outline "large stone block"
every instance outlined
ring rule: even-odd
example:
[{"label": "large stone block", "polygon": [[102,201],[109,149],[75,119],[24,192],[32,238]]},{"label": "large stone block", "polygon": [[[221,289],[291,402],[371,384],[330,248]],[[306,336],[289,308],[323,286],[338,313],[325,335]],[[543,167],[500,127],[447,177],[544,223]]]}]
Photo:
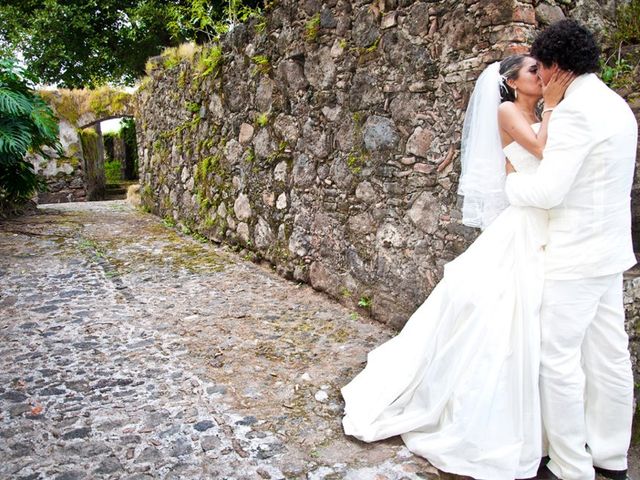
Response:
[{"label": "large stone block", "polygon": [[421,127],[417,127],[409,138],[406,145],[406,152],[420,157],[426,158],[429,152],[433,136],[432,132]]},{"label": "large stone block", "polygon": [[397,129],[392,119],[375,115],[373,115],[367,118],[364,127],[364,136],[363,136],[365,147],[370,151],[376,151],[390,149],[395,149],[398,143],[400,137]]},{"label": "large stone block", "polygon": [[316,174],[316,163],[311,156],[304,154],[299,154],[294,163],[292,173],[294,185],[298,187],[307,187],[311,185],[315,182]]},{"label": "large stone block", "polygon": [[278,67],[278,73],[289,89],[294,92],[305,89],[308,85],[308,82],[305,76],[303,66],[295,60],[282,60]]},{"label": "large stone block", "polygon": [[234,211],[236,218],[243,221],[248,220],[251,216],[252,212],[248,196],[242,192],[237,198],[234,203]]},{"label": "large stone block", "polygon": [[304,73],[307,80],[310,84],[319,89],[325,89],[330,87],[334,83],[336,76],[336,67],[329,47],[321,47],[318,51],[312,52],[307,56],[304,67]]}]

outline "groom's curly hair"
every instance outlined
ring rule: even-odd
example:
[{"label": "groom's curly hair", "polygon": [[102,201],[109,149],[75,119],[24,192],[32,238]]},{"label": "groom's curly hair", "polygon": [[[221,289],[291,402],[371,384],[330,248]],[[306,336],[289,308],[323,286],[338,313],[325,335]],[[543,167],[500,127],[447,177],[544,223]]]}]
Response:
[{"label": "groom's curly hair", "polygon": [[555,63],[563,70],[571,71],[577,75],[599,71],[599,63],[600,49],[592,33],[583,26],[574,20],[566,19],[554,23],[541,32],[535,39],[531,48],[530,54],[548,68]]}]

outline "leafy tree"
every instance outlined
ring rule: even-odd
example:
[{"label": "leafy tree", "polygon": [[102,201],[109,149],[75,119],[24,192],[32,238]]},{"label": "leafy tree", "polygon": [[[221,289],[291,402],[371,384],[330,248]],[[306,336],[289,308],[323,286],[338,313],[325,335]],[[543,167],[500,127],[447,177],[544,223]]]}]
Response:
[{"label": "leafy tree", "polygon": [[58,123],[51,109],[33,89],[36,79],[16,63],[15,59],[0,58],[0,212],[17,207],[29,200],[35,191],[43,187],[43,183],[34,171],[31,163],[25,159],[28,152],[48,157],[53,151],[60,152],[58,137]]},{"label": "leafy tree", "polygon": [[[0,5],[0,50],[20,53],[31,70],[45,82],[57,84],[64,87],[94,87],[105,83],[130,84],[144,73],[145,62],[150,57],[160,54],[164,47],[173,46],[187,40],[206,41],[230,18],[233,22],[239,17],[246,17],[247,11],[241,0],[4,0]],[[246,5],[256,6],[261,0],[247,0]]]},{"label": "leafy tree", "polygon": [[66,87],[96,86],[106,82],[129,83],[143,72],[146,58],[160,53],[162,46],[170,44],[171,40],[165,25],[169,22],[167,7],[168,2],[163,0],[5,0],[0,8],[0,37],[4,37],[5,48],[20,52],[30,69],[44,81]]}]

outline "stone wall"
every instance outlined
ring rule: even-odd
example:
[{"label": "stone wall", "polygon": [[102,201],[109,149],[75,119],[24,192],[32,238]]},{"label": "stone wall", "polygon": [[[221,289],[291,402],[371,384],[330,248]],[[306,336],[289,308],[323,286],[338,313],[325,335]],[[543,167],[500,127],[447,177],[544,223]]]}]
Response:
[{"label": "stone wall", "polygon": [[[511,0],[427,1],[390,0],[349,2],[342,0],[283,0],[267,17],[233,29],[219,44],[189,51],[182,59],[167,56],[151,59],[148,78],[137,96],[137,121],[143,203],[157,215],[168,217],[213,240],[237,245],[245,255],[268,261],[284,276],[307,283],[356,308],[366,309],[377,319],[399,328],[442,276],[443,266],[465,249],[478,233],[461,225],[456,189],[459,173],[458,154],[463,112],[475,79],[487,64],[515,52],[525,51],[538,27],[567,15],[586,20],[595,29],[607,23],[613,2],[586,1],[540,2]],[[634,300],[627,303],[633,333],[639,317]],[[627,281],[627,299],[637,300],[640,284]],[[634,356],[639,352],[638,336],[633,334]]]},{"label": "stone wall", "polygon": [[[351,303],[366,305],[377,319],[399,326],[425,297],[441,276],[443,265],[464,250],[476,232],[460,225],[456,189],[459,169],[455,167],[463,111],[473,80],[486,64],[511,52],[524,50],[536,23],[532,3],[500,0],[476,2],[402,2],[290,1],[282,2],[266,19],[266,29],[257,32],[254,24],[237,26],[219,45],[196,53],[195,58],[165,69],[163,58],[156,59],[150,80],[137,98],[142,190],[148,206],[159,215],[172,217],[214,240],[235,243],[274,264],[279,272]],[[205,59],[218,47],[222,54],[217,67],[207,75],[200,73]]]}]

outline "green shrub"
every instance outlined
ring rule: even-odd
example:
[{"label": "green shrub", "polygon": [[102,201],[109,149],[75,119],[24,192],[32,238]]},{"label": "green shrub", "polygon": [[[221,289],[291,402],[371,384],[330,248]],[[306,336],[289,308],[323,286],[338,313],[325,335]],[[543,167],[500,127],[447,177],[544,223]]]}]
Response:
[{"label": "green shrub", "polygon": [[120,160],[109,160],[104,163],[106,183],[113,184],[119,183],[122,178],[122,165]]},{"label": "green shrub", "polygon": [[30,152],[49,158],[47,147],[54,149],[60,155],[62,150],[58,140],[59,129],[57,121],[52,110],[33,89],[38,81],[19,65],[14,58],[0,58],[0,210],[13,209],[28,201],[37,190],[44,188],[44,183],[36,174],[31,164],[25,157]]}]

